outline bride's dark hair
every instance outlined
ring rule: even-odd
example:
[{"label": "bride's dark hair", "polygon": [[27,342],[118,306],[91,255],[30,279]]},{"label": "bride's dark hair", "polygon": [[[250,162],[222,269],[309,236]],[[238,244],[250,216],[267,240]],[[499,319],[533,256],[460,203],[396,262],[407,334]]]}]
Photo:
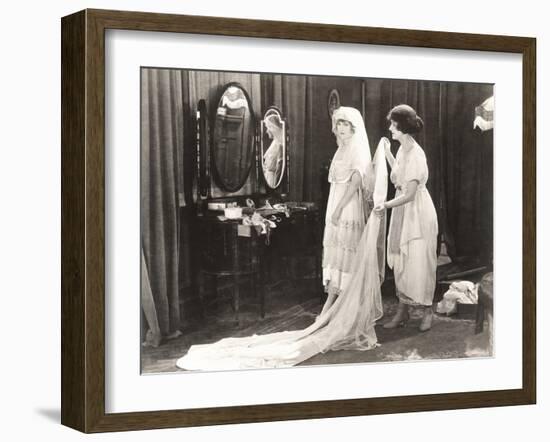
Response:
[{"label": "bride's dark hair", "polygon": [[391,109],[386,118],[389,121],[395,121],[397,129],[405,134],[415,134],[421,131],[424,126],[423,120],[418,116],[416,112],[411,106],[404,104],[400,104]]}]

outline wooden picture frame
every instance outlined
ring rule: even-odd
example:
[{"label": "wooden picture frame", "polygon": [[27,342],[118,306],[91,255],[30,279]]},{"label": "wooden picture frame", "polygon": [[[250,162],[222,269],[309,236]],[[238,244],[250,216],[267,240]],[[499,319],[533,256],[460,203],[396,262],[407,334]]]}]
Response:
[{"label": "wooden picture frame", "polygon": [[[84,10],[62,19],[62,327],[62,424],[86,432],[98,432],[331,417],[530,404],[536,401],[536,61],[536,40],[532,38],[302,23],[99,10]],[[484,51],[521,54],[523,70],[523,272],[522,387],[517,389],[290,403],[106,414],[105,407],[105,83],[105,33],[108,29],[201,34],[413,47]]]}]

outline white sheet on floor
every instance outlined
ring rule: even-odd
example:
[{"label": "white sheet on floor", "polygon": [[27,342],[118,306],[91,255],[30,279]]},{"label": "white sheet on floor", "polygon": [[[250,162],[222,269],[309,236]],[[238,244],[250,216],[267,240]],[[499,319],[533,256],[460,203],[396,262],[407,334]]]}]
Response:
[{"label": "white sheet on floor", "polygon": [[444,314],[451,315],[455,313],[457,309],[457,302],[464,304],[477,304],[478,300],[478,284],[468,281],[456,281],[451,284],[449,290],[444,295],[442,300],[437,305],[436,312]]}]

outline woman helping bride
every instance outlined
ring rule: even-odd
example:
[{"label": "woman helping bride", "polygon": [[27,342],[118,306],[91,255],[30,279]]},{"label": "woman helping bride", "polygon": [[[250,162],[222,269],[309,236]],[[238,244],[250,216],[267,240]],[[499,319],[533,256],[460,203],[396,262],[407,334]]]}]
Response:
[{"label": "woman helping bride", "polygon": [[[186,355],[176,361],[178,367],[189,370],[226,370],[252,368],[292,367],[319,353],[337,350],[368,350],[379,346],[375,330],[376,321],[383,315],[380,286],[383,280],[385,261],[385,218],[369,210],[373,200],[375,207],[385,202],[387,191],[387,175],[384,142],[380,142],[372,161],[365,127],[360,112],[353,108],[341,107],[333,112],[332,127],[337,139],[338,149],[334,157],[329,174],[331,189],[327,211],[324,246],[323,271],[328,298],[322,312],[310,326],[303,330],[278,332],[264,335],[236,338],[225,338],[215,343],[192,346]],[[346,248],[341,240],[353,240],[353,256],[343,254]],[[357,238],[351,239],[345,228],[354,225]]]}]

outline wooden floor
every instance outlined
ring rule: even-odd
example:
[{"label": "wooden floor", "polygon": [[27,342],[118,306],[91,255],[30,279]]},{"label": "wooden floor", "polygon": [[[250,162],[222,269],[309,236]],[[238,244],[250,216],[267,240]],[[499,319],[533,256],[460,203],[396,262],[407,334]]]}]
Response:
[{"label": "wooden floor", "polygon": [[[266,315],[264,319],[259,318],[258,307],[253,296],[244,296],[239,326],[235,324],[234,314],[228,303],[220,305],[215,315],[211,315],[203,323],[188,329],[184,329],[184,334],[178,338],[162,343],[158,348],[142,347],[142,374],[181,371],[175,365],[176,360],[187,352],[191,345],[209,343],[230,336],[236,337],[270,333],[278,331],[303,329],[311,324],[321,309],[321,296],[302,284],[294,285],[286,281],[271,288],[266,295]],[[368,351],[341,351],[318,354],[300,365],[319,365],[347,363],[387,362],[426,359],[449,359],[473,357],[488,357],[492,355],[490,333],[487,326],[482,334],[474,334],[474,323],[473,312],[457,317],[436,316],[431,330],[422,334],[418,329],[422,313],[419,309],[413,312],[407,326],[393,330],[387,330],[377,326],[377,333],[381,347]],[[380,324],[392,316],[397,305],[392,280],[383,285],[383,303],[386,317],[381,319]]]}]

